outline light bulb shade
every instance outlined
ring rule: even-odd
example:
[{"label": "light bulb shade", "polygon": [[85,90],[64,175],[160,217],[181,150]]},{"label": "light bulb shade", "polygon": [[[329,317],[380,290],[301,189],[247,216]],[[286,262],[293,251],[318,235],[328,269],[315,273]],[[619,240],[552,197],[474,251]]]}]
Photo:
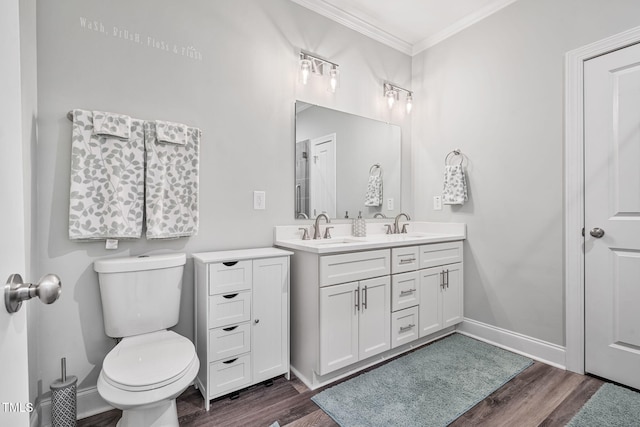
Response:
[{"label": "light bulb shade", "polygon": [[387,102],[389,109],[393,108],[394,102],[395,104],[396,93],[394,90],[390,89],[391,90],[387,90],[386,94]]},{"label": "light bulb shade", "polygon": [[410,114],[412,109],[412,95],[410,92],[407,96],[406,101],[406,110],[407,114]]},{"label": "light bulb shade", "polygon": [[301,59],[300,62],[300,76],[302,84],[306,85],[308,81],[311,71],[311,69],[312,65],[310,60],[308,59]]},{"label": "light bulb shade", "polygon": [[330,92],[335,93],[336,90],[339,84],[339,69],[335,66],[329,70],[329,73],[330,83],[329,90]]}]

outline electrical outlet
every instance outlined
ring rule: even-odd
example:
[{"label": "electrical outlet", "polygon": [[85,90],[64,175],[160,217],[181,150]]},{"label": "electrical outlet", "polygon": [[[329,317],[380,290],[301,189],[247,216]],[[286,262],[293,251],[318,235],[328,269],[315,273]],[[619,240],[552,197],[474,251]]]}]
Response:
[{"label": "electrical outlet", "polygon": [[442,210],[442,197],[438,195],[433,197],[433,209],[436,210]]},{"label": "electrical outlet", "polygon": [[265,191],[254,191],[253,194],[253,198],[254,210],[265,210],[266,208],[266,195]]},{"label": "electrical outlet", "polygon": [[388,198],[387,201],[387,210],[391,211],[394,210],[394,198]]}]

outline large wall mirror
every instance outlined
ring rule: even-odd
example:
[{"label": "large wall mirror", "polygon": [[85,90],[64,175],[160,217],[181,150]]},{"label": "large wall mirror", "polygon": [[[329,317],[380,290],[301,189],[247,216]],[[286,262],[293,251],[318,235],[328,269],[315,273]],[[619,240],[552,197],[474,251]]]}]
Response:
[{"label": "large wall mirror", "polygon": [[398,126],[298,101],[296,105],[295,156],[295,219],[315,218],[321,212],[332,218],[356,218],[361,211],[364,218],[393,217],[401,211],[401,130]]}]

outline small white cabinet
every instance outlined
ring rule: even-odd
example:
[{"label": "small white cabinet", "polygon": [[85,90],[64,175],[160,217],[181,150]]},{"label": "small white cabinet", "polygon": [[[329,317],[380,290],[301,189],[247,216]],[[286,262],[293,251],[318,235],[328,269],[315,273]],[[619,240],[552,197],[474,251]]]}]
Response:
[{"label": "small white cabinet", "polygon": [[195,309],[195,344],[200,363],[200,369],[195,381],[203,396],[207,411],[211,399],[227,394],[283,374],[289,376],[289,257],[291,252],[273,248],[201,253],[193,254],[196,286]]}]

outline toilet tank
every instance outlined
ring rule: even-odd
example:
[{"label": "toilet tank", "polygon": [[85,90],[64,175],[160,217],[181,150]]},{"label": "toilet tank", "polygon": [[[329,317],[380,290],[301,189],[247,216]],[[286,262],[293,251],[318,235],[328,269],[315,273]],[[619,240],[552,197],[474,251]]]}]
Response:
[{"label": "toilet tank", "polygon": [[186,260],[186,254],[175,254],[103,259],[94,262],[94,269],[98,274],[105,329],[106,334],[111,337],[127,337],[166,329],[178,324],[183,271]]}]

